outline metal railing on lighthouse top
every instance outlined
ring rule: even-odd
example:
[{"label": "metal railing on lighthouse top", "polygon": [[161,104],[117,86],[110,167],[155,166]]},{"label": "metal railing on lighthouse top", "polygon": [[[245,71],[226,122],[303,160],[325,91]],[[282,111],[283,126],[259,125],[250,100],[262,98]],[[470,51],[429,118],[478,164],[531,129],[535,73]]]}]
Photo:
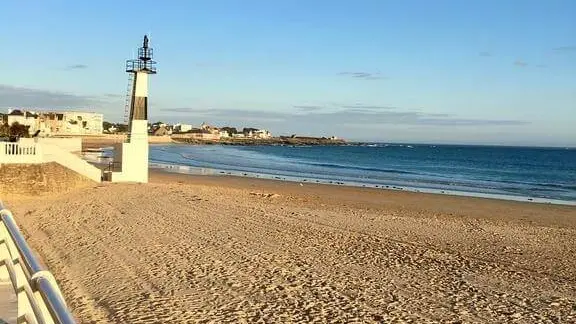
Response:
[{"label": "metal railing on lighthouse top", "polygon": [[0,200],[0,249],[1,258],[0,266],[5,266],[16,295],[23,294],[24,298],[18,298],[19,303],[22,299],[26,305],[17,305],[18,311],[25,308],[25,314],[17,314],[19,323],[23,321],[27,323],[52,324],[72,324],[76,323],[64,300],[61,292],[52,274],[42,266],[35,256],[24,238],[15,221],[11,212],[3,206]]},{"label": "metal railing on lighthouse top", "polygon": [[156,62],[154,61],[132,60],[128,60],[126,63],[126,72],[132,72],[130,73],[141,72],[145,72],[151,74],[156,74],[157,70],[156,69]]},{"label": "metal railing on lighthouse top", "polygon": [[143,45],[139,48],[138,53],[138,58],[129,60],[126,63],[126,72],[132,73],[143,72],[150,74],[156,74],[156,63],[153,59],[153,49],[149,45],[149,40],[146,34],[143,40]]}]

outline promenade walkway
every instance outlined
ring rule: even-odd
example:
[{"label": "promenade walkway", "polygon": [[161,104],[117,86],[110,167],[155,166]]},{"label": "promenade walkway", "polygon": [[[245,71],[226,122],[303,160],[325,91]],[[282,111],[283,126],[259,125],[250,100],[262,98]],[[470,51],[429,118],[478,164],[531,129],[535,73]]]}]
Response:
[{"label": "promenade walkway", "polygon": [[18,308],[17,297],[12,285],[11,281],[2,281],[0,284],[0,324],[7,323],[17,323],[18,312]]}]

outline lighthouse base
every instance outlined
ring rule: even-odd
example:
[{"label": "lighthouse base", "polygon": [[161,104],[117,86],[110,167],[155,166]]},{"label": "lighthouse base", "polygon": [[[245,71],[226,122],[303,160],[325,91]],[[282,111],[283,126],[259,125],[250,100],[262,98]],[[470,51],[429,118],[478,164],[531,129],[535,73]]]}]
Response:
[{"label": "lighthouse base", "polygon": [[106,179],[112,182],[129,182],[148,183],[148,164],[149,148],[147,128],[148,125],[147,120],[133,120],[131,126],[131,132],[130,139],[126,142],[118,144],[114,150],[114,160],[113,164],[120,167],[120,171],[114,171],[107,173]]}]

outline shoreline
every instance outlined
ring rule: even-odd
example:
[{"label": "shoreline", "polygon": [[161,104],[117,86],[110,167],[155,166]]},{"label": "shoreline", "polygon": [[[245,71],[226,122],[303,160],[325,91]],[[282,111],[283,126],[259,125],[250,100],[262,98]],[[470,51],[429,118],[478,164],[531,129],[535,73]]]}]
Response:
[{"label": "shoreline", "polygon": [[[423,183],[419,186],[409,184],[401,179],[385,181],[372,181],[369,179],[348,180],[336,177],[330,178],[315,177],[295,175],[288,175],[279,173],[275,174],[271,174],[260,172],[254,172],[229,169],[223,169],[208,167],[200,167],[175,164],[158,161],[150,161],[150,169],[162,169],[168,172],[173,172],[181,174],[204,174],[224,176],[233,176],[279,180],[290,182],[317,183],[328,184],[338,186],[347,186],[373,188],[385,190],[418,192],[442,195],[448,195],[468,197],[476,197],[512,201],[519,201],[532,203],[576,206],[576,200],[572,200],[532,196],[521,193],[512,193],[500,192],[496,189],[480,189],[473,187],[455,187],[451,188],[432,183]],[[96,146],[102,149],[111,149],[112,147],[104,142]],[[161,142],[149,144],[152,146],[165,145],[168,143]],[[91,162],[95,162],[98,158],[91,157]],[[171,143],[174,145],[189,145],[180,143]],[[94,148],[91,146],[87,146],[88,150]],[[218,145],[227,146],[221,144],[215,143]]]},{"label": "shoreline", "polygon": [[[576,201],[515,195],[496,194],[445,189],[439,189],[398,185],[378,185],[366,183],[345,181],[318,179],[299,177],[273,175],[260,173],[225,170],[224,169],[208,168],[154,162],[150,162],[149,172],[156,171],[174,174],[197,176],[236,177],[240,178],[269,180],[290,183],[317,184],[341,187],[348,187],[405,192],[422,193],[443,196],[451,196],[475,198],[522,202],[534,204],[546,204],[566,206],[576,206]],[[88,161],[94,164],[102,166],[107,164],[103,162]]]},{"label": "shoreline", "polygon": [[[467,210],[472,214],[480,216],[485,219],[504,220],[506,217],[491,213],[496,210],[525,209],[529,215],[536,211],[547,212],[553,211],[559,214],[546,220],[567,226],[576,228],[576,208],[572,205],[537,203],[526,201],[497,199],[482,197],[453,195],[366,187],[342,186],[320,183],[302,183],[273,179],[228,175],[204,175],[173,172],[150,168],[150,183],[172,183],[216,187],[224,187],[236,190],[255,190],[259,192],[272,192],[288,196],[297,196],[301,195],[312,196],[318,199],[326,199],[332,203],[343,204],[351,203],[357,207],[379,207],[383,203],[402,208],[418,208],[419,203],[428,208],[433,204],[438,212],[445,213],[450,210],[454,211],[472,209],[476,206],[479,211]],[[517,220],[536,222],[540,216],[537,212],[531,216],[523,215]],[[491,210],[490,216],[483,213],[487,210]],[[562,216],[565,213],[567,217]]]},{"label": "shoreline", "polygon": [[295,182],[301,183],[326,185],[342,187],[371,188],[377,190],[383,190],[407,192],[430,194],[444,196],[442,195],[464,197],[488,199],[523,202],[537,204],[547,204],[569,206],[576,206],[576,201],[554,199],[524,196],[461,191],[446,189],[437,189],[421,187],[414,187],[399,185],[377,185],[365,183],[331,180],[322,180],[309,178],[285,176],[272,175],[261,173],[234,171],[212,168],[206,168],[182,165],[170,164],[164,164],[151,161],[149,171],[158,170],[162,172],[200,176],[234,177],[256,179],[261,179],[294,183]]}]

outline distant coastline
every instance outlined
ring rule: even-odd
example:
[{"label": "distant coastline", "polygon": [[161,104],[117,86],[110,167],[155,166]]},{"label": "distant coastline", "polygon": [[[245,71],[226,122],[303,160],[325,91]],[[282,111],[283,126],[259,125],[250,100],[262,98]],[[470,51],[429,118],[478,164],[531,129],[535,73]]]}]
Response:
[{"label": "distant coastline", "polygon": [[[348,145],[349,143],[342,139],[318,137],[283,136],[264,139],[258,138],[232,138],[210,139],[191,137],[181,134],[173,134],[175,135],[155,136],[149,136],[149,144],[171,144],[169,143],[196,145],[220,145],[243,146],[263,146],[278,145],[301,146],[335,146]],[[95,136],[82,136],[82,141],[83,149],[93,149],[106,147],[125,141],[126,135],[120,134],[106,134]]]},{"label": "distant coastline", "polygon": [[229,145],[244,146],[267,145],[280,145],[303,146],[333,146],[346,145],[347,143],[345,140],[339,139],[320,137],[300,137],[296,136],[292,137],[285,136],[275,137],[265,139],[245,138],[223,138],[216,140],[212,140],[189,137],[178,135],[172,135],[171,138],[174,142],[179,143],[202,145]]}]

